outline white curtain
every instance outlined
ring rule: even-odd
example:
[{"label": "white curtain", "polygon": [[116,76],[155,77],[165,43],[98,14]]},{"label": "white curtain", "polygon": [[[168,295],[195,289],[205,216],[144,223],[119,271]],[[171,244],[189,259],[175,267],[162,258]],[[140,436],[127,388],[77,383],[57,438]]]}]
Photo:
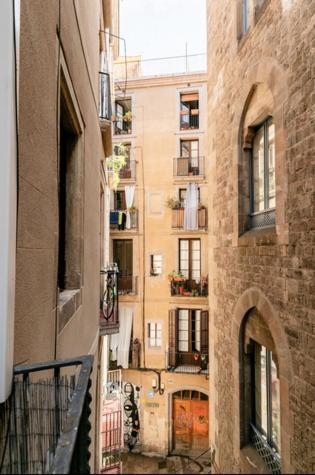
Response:
[{"label": "white curtain", "polygon": [[125,195],[127,211],[126,216],[126,229],[130,229],[131,227],[131,219],[129,210],[133,205],[134,196],[135,190],[135,186],[133,185],[131,186],[125,186]]},{"label": "white curtain", "polygon": [[120,327],[119,334],[119,342],[117,356],[117,365],[123,368],[128,368],[129,364],[129,354],[131,337],[133,318],[133,312],[132,308],[122,307],[119,312]]},{"label": "white curtain", "polygon": [[185,201],[184,218],[184,230],[198,230],[198,188],[197,184],[189,183],[187,187],[186,197]]},{"label": "white curtain", "polygon": [[110,336],[110,349],[112,353],[110,358],[114,361],[117,361],[117,365],[125,369],[129,367],[129,355],[131,336],[133,320],[133,309],[126,307],[119,307],[119,320],[120,322],[119,333]]}]

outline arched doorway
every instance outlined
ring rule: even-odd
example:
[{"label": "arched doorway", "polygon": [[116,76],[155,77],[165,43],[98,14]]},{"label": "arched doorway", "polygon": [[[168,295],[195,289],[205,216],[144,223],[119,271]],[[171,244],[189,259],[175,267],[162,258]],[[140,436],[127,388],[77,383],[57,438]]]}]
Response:
[{"label": "arched doorway", "polygon": [[199,454],[208,448],[209,420],[209,407],[208,396],[200,391],[186,389],[173,393],[172,399],[172,425],[173,429],[172,440],[172,449],[177,453],[187,452]]}]

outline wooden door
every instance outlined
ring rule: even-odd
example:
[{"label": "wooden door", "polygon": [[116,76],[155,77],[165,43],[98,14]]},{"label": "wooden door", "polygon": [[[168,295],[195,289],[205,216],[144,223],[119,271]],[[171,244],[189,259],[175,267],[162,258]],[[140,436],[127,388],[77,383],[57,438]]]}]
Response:
[{"label": "wooden door", "polygon": [[113,250],[114,262],[116,262],[118,266],[119,271],[118,286],[119,291],[132,291],[133,262],[133,241],[128,239],[129,240],[114,240],[113,245]]},{"label": "wooden door", "polygon": [[173,399],[173,448],[175,451],[180,453],[189,451],[195,454],[199,454],[208,449],[209,418],[208,413],[209,409],[208,402],[208,398],[204,395],[196,391],[190,391],[186,390],[174,394]]}]

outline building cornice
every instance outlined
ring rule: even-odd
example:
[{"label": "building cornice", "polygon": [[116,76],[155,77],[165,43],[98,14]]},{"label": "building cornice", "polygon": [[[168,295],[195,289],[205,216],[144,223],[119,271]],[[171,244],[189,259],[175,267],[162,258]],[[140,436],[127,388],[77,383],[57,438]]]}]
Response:
[{"label": "building cornice", "polygon": [[[203,71],[202,72],[190,73],[175,74],[159,76],[151,76],[132,79],[127,79],[127,90],[131,90],[140,88],[151,87],[169,86],[170,85],[174,86],[179,85],[185,86],[189,83],[190,85],[194,84],[203,83],[207,83],[207,72]],[[115,89],[120,90],[125,87],[125,81],[115,81]]]}]

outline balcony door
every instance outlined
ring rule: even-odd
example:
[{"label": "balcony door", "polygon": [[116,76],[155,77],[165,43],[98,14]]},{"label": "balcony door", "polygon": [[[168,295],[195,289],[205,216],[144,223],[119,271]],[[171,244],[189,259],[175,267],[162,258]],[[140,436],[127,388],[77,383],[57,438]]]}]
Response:
[{"label": "balcony door", "polygon": [[113,252],[114,262],[116,262],[118,266],[119,271],[118,284],[118,288],[120,292],[132,292],[133,264],[133,241],[130,239],[122,240],[118,239],[113,241]]},{"label": "balcony door", "polygon": [[193,289],[194,284],[199,284],[201,279],[201,246],[200,239],[179,239],[179,270],[190,283]]}]

